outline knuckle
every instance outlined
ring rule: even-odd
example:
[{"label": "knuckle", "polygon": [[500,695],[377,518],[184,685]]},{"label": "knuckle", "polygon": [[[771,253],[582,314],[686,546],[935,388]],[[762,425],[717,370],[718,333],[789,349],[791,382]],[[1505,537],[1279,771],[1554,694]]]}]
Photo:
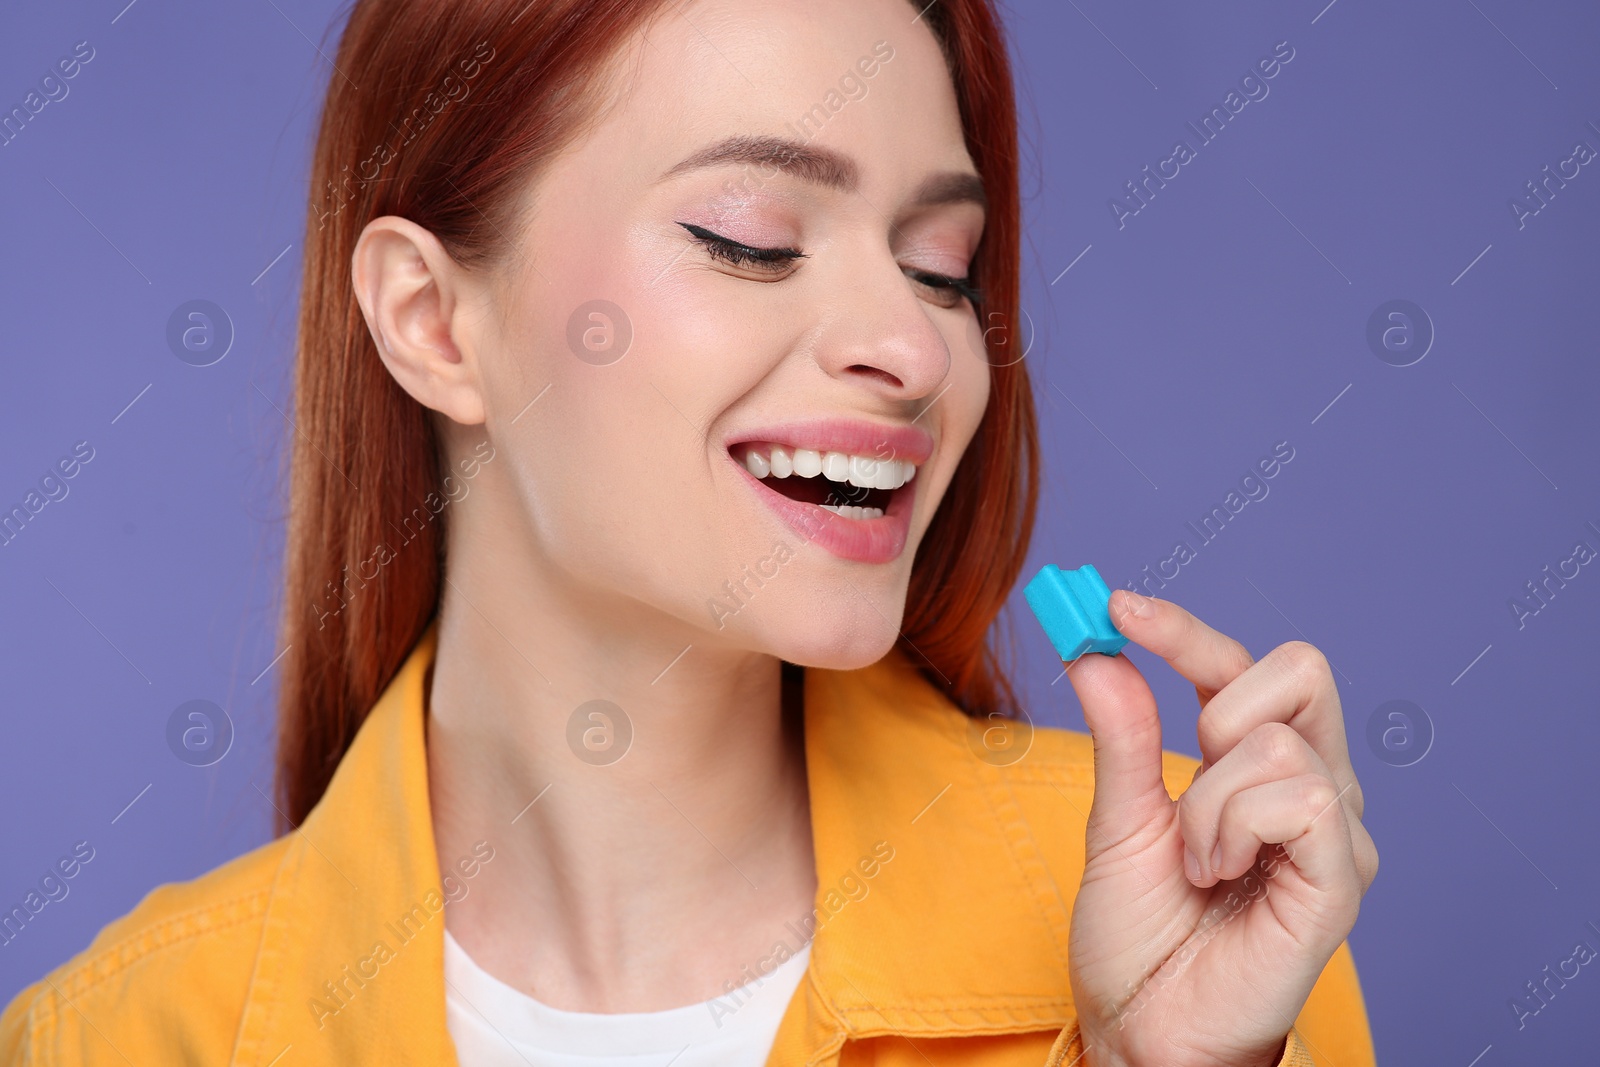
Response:
[{"label": "knuckle", "polygon": [[1317,817],[1338,799],[1338,790],[1335,784],[1324,775],[1302,775],[1297,782],[1298,802],[1303,812],[1312,818]]},{"label": "knuckle", "polygon": [[1364,815],[1364,794],[1358,779],[1352,779],[1351,785],[1345,795],[1349,807],[1358,819]]},{"label": "knuckle", "polygon": [[1375,843],[1370,835],[1358,821],[1352,827],[1353,858],[1363,891],[1371,885],[1375,878],[1379,868],[1379,854]]},{"label": "knuckle", "polygon": [[1277,647],[1275,653],[1285,670],[1295,677],[1309,679],[1331,674],[1330,666],[1324,654],[1315,646],[1305,640],[1293,640]]},{"label": "knuckle", "polygon": [[1255,756],[1263,771],[1280,775],[1289,769],[1301,765],[1305,742],[1294,728],[1285,723],[1269,722],[1259,726],[1251,733],[1251,742]]}]

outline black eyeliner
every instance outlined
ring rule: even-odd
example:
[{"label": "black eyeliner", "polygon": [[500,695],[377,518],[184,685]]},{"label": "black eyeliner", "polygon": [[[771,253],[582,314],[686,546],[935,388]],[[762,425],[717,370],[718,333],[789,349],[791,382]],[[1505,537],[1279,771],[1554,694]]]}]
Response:
[{"label": "black eyeliner", "polygon": [[791,248],[763,248],[747,245],[723,236],[703,227],[681,221],[677,223],[697,239],[707,244],[720,247],[752,260],[765,263],[776,263],[799,258],[806,258],[806,254]]},{"label": "black eyeliner", "polygon": [[958,278],[933,272],[917,270],[914,274],[919,282],[934,288],[946,288],[956,292],[975,305],[980,303],[982,294],[980,289],[972,284],[969,278]]},{"label": "black eyeliner", "polygon": [[[695,224],[679,221],[676,223],[706,246],[712,256],[736,262],[743,260],[763,264],[778,264],[808,256],[794,248],[764,248],[747,245]],[[976,306],[981,300],[981,290],[973,285],[968,278],[958,278],[929,271],[911,270],[911,274],[922,284],[935,288],[952,290]]]}]

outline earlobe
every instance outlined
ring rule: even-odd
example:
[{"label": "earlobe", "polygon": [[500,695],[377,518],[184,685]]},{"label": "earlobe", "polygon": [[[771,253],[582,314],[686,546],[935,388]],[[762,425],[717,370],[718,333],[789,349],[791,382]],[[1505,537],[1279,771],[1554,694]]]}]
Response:
[{"label": "earlobe", "polygon": [[381,360],[399,385],[418,402],[466,426],[484,422],[480,367],[470,355],[473,344],[458,345],[454,311],[469,281],[435,236],[409,220],[385,215],[366,224],[350,261],[354,292]]}]

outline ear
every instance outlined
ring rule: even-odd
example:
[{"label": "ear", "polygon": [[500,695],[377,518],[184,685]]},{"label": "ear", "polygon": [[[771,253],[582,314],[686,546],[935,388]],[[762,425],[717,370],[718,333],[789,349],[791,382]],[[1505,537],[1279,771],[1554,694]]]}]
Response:
[{"label": "ear", "polygon": [[[481,375],[470,339],[459,336],[458,311],[482,297],[478,287],[431,232],[399,216],[383,216],[369,222],[361,233],[351,260],[355,295],[384,364],[401,387],[418,402],[465,426],[485,422]],[[476,314],[460,318],[481,321]]]}]

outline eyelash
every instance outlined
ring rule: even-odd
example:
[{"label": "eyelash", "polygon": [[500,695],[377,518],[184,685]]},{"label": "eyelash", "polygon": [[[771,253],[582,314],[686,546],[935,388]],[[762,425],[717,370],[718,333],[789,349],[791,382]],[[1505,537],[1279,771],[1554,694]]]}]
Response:
[{"label": "eyelash", "polygon": [[[710,256],[736,266],[760,270],[771,270],[808,256],[797,249],[787,247],[765,248],[746,245],[694,224],[679,222],[682,227],[704,246]],[[912,279],[929,288],[952,291],[975,305],[981,301],[981,291],[966,277],[957,277],[910,268],[905,271]]]},{"label": "eyelash", "polygon": [[794,248],[760,248],[739,243],[702,227],[687,223],[678,223],[704,245],[711,256],[737,266],[768,268],[784,265],[796,259],[807,258],[805,254]]}]

